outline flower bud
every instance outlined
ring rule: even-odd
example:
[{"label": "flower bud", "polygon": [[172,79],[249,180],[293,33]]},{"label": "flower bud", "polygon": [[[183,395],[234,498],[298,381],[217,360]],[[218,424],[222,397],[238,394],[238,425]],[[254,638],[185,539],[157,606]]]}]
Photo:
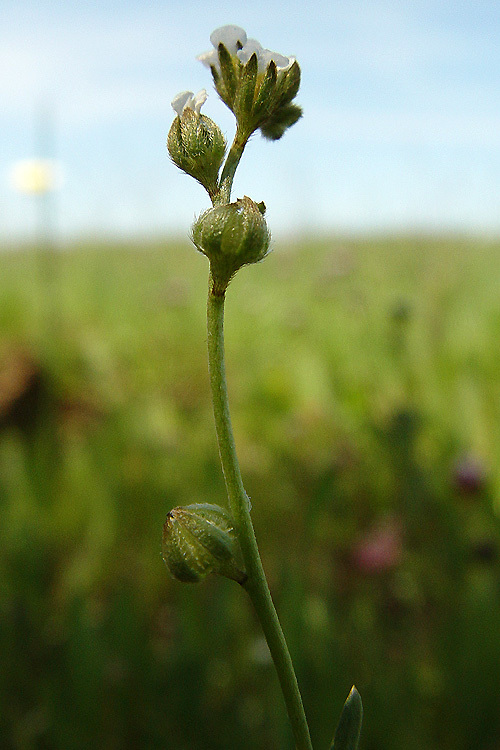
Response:
[{"label": "flower bud", "polygon": [[173,577],[182,582],[198,582],[212,572],[232,579],[240,583],[245,583],[246,575],[242,570],[239,560],[241,555],[232,520],[228,512],[216,505],[206,504],[194,504],[188,506],[175,508],[169,512],[163,528],[162,547],[162,556]]},{"label": "flower bud", "polygon": [[204,212],[195,223],[192,230],[192,239],[197,249],[209,258],[215,294],[223,294],[230,280],[236,271],[244,265],[259,262],[268,254],[270,240],[270,234],[264,216],[265,207],[263,203],[256,203],[246,196],[234,203],[217,206]]},{"label": "flower bud", "polygon": [[225,154],[226,142],[221,131],[214,121],[186,106],[180,115],[175,118],[170,129],[167,140],[168,151],[174,163],[183,171],[198,180],[205,188],[212,198],[217,192],[218,174]]}]

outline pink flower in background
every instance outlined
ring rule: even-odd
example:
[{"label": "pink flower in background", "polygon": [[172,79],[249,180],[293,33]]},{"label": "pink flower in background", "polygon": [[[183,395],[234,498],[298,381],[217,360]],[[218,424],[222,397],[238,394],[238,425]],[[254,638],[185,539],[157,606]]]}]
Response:
[{"label": "pink flower in background", "polygon": [[394,519],[387,519],[372,527],[357,543],[352,550],[352,559],[356,568],[361,572],[367,574],[379,573],[395,567],[400,561],[402,556],[402,534],[401,523]]},{"label": "pink flower in background", "polygon": [[469,454],[464,456],[456,462],[453,474],[454,483],[457,489],[464,495],[475,495],[482,491],[486,481],[486,471],[484,466],[478,458],[473,455]]}]

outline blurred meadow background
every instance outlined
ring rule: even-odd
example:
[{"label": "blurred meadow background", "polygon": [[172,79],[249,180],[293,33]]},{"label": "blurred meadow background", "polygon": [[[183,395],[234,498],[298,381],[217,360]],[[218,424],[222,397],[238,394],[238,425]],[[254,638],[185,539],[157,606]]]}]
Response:
[{"label": "blurred meadow background", "polygon": [[[136,750],[291,750],[292,743],[274,669],[250,606],[237,584],[221,578],[188,587],[170,579],[160,555],[161,528],[167,512],[176,505],[226,500],[212,418],[206,359],[205,306],[207,264],[187,239],[192,218],[208,205],[202,189],[169,164],[164,143],[173,117],[169,102],[178,91],[206,87],[211,96],[204,108],[232,139],[232,117],[216,99],[208,73],[193,57],[210,47],[209,32],[226,22],[241,25],[264,45],[298,58],[302,68],[304,117],[277,145],[253,138],[235,180],[235,193],[266,202],[275,250],[264,263],[241,271],[228,290],[226,333],[228,379],[237,447],[265,568],[294,660],[316,748],[328,747],[343,702],[354,682],[364,698],[363,750],[500,750],[500,172],[500,10],[495,2],[336,2],[312,12],[297,2],[203,7],[194,2],[72,4],[24,1],[0,4],[3,38],[0,53],[0,709],[0,750]],[[14,165],[32,156],[54,160],[58,178],[50,191],[13,182]]]}]

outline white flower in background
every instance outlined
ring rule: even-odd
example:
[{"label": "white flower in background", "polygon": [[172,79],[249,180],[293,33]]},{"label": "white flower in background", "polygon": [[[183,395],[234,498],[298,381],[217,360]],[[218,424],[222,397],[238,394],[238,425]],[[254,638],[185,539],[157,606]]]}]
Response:
[{"label": "white flower in background", "polygon": [[56,161],[48,159],[26,159],[18,161],[14,164],[10,172],[10,182],[13,189],[24,194],[41,195],[57,189],[61,187],[63,180],[61,167]]},{"label": "white flower in background", "polygon": [[206,90],[202,88],[196,95],[190,91],[183,91],[175,96],[171,103],[172,107],[179,117],[183,114],[184,109],[189,108],[199,115],[202,106],[208,98]]},{"label": "white flower in background", "polygon": [[278,71],[288,69],[296,59],[290,58],[262,47],[256,39],[248,39],[246,33],[242,28],[230,25],[218,28],[209,37],[215,49],[203,53],[196,58],[209,68],[214,67],[220,73],[220,64],[218,56],[218,47],[221,42],[232,56],[236,55],[242,64],[246,64],[254,52],[257,56],[259,73],[265,72],[271,60],[275,63]]}]

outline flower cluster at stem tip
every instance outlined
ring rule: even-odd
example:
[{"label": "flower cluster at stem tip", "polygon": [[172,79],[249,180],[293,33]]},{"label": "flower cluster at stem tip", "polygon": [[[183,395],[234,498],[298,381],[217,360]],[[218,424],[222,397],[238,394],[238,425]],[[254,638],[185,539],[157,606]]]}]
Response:
[{"label": "flower cluster at stem tip", "polygon": [[294,57],[288,57],[264,48],[257,40],[248,38],[245,30],[233,24],[216,29],[210,36],[213,49],[198,56],[198,60],[210,68],[217,92],[222,100],[235,114],[240,135],[247,138],[258,128],[267,139],[276,140],[281,138],[287,128],[294,124],[302,115],[302,109],[293,102],[300,85],[300,67]]},{"label": "flower cluster at stem tip", "polygon": [[214,292],[223,294],[231,278],[241,266],[260,261],[269,251],[270,236],[264,216],[265,206],[246,197],[231,203],[231,191],[233,178],[248,139],[258,129],[266,139],[277,140],[302,116],[302,109],[293,101],[300,87],[300,67],[294,57],[288,57],[264,48],[257,40],[248,38],[246,32],[238,26],[230,25],[216,29],[209,37],[214,49],[197,57],[211,71],[215,88],[220,98],[234,114],[236,119],[236,132],[233,144],[228,152],[225,138],[217,124],[200,111],[207,98],[205,88],[195,94],[186,90],[175,96],[171,103],[176,115],[169,132],[167,146],[171,159],[181,170],[193,177],[207,190],[212,202],[212,209],[203,213],[194,224],[191,235],[196,248],[209,258]]}]

